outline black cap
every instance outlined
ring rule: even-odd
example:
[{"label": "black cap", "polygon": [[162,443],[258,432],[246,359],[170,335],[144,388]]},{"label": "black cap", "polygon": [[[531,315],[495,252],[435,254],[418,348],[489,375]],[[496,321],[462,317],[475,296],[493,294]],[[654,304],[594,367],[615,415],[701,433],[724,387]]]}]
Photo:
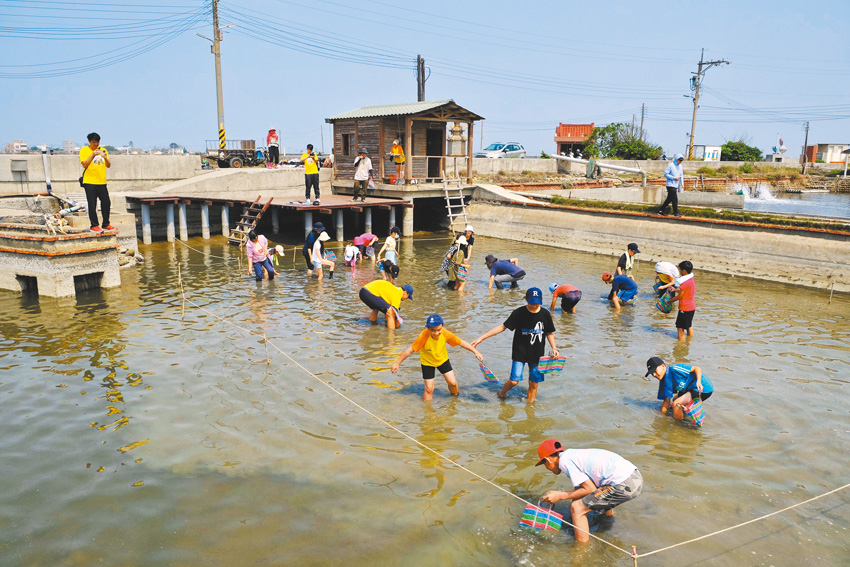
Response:
[{"label": "black cap", "polygon": [[636,253],[640,253],[637,243],[632,243],[628,244],[628,250],[631,250],[635,252]]},{"label": "black cap", "polygon": [[665,364],[661,358],[657,357],[652,357],[647,360],[647,372],[644,377],[647,377],[654,373],[658,367]]},{"label": "black cap", "polygon": [[324,231],[325,229],[322,222],[316,222],[313,227],[313,229],[319,232]]},{"label": "black cap", "polygon": [[485,257],[485,264],[489,267],[491,267],[494,262],[498,261],[496,257],[492,255],[488,255],[486,256]]}]

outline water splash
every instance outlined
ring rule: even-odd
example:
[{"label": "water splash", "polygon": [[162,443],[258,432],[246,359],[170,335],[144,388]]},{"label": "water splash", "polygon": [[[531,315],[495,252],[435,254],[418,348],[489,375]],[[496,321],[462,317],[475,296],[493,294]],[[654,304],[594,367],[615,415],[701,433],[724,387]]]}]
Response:
[{"label": "water splash", "polygon": [[776,199],[770,190],[770,185],[763,182],[755,182],[752,185],[746,182],[737,182],[732,185],[732,190],[734,194],[740,194],[744,195],[745,201],[772,201]]}]

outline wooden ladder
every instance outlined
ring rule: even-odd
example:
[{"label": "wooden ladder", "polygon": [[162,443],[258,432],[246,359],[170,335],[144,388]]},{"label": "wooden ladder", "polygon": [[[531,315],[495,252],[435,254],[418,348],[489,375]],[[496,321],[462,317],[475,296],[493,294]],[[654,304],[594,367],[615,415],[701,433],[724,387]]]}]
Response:
[{"label": "wooden ladder", "polygon": [[236,225],[235,229],[231,231],[228,240],[230,244],[242,246],[246,242],[248,233],[256,227],[259,221],[274,199],[270,198],[265,204],[259,202],[261,197],[259,195],[256,200],[250,204],[244,211],[240,221]]},{"label": "wooden ladder", "polygon": [[[463,192],[463,183],[461,179],[456,178],[451,181],[457,185],[450,188],[450,182],[444,172],[443,175],[443,186],[450,228],[454,236],[459,232],[463,232],[468,222],[468,218],[465,206],[465,198]],[[459,223],[461,226],[460,231],[455,228]]]}]

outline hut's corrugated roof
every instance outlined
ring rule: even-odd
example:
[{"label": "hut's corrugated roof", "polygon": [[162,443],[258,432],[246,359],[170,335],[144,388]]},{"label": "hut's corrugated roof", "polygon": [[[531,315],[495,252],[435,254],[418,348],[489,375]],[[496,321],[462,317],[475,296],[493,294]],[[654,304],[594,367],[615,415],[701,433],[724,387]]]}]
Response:
[{"label": "hut's corrugated roof", "polygon": [[369,118],[389,116],[396,116],[413,115],[436,109],[445,106],[450,105],[476,119],[481,119],[481,117],[459,106],[450,99],[445,100],[413,102],[399,104],[366,106],[351,111],[327,118],[327,122],[346,119]]}]

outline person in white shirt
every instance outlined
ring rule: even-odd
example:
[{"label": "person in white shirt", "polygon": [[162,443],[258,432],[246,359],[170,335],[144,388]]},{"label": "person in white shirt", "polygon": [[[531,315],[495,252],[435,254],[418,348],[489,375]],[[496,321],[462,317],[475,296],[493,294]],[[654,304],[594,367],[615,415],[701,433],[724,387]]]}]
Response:
[{"label": "person in white shirt", "polygon": [[370,179],[373,179],[373,172],[371,159],[368,156],[368,152],[366,148],[361,148],[358,156],[354,162],[355,169],[354,182],[354,196],[352,200],[356,202],[359,197],[365,203],[367,190]]},{"label": "person in white shirt", "polygon": [[641,493],[643,482],[642,475],[635,465],[617,454],[603,449],[566,449],[556,439],[548,439],[539,445],[537,466],[542,464],[555,475],[566,472],[575,489],[568,491],[549,491],[542,497],[543,501],[552,503],[568,499],[573,500],[570,507],[572,523],[577,529],[574,531],[577,542],[584,543],[589,541],[590,533],[587,515],[590,511],[604,512],[608,516],[614,516],[613,508],[636,497]]}]

